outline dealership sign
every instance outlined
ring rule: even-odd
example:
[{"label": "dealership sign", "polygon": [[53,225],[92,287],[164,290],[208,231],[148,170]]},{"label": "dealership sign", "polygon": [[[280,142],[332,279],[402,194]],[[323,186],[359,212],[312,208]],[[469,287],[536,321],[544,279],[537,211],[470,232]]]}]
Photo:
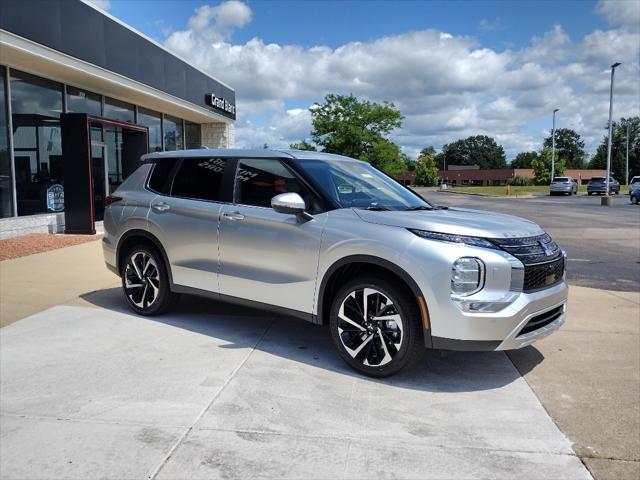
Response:
[{"label": "dealership sign", "polygon": [[58,184],[54,184],[47,188],[47,208],[51,211],[56,212],[60,212],[64,210],[64,189],[62,185]]},{"label": "dealership sign", "polygon": [[229,102],[223,98],[219,97],[214,94],[206,94],[206,103],[211,106],[215,109],[220,110],[226,112],[235,116],[236,112],[236,108],[235,105]]}]

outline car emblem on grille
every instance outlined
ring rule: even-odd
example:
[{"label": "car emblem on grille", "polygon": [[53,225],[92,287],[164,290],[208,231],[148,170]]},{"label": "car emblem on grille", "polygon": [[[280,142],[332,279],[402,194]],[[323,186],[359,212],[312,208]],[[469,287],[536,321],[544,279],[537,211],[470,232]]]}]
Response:
[{"label": "car emblem on grille", "polygon": [[548,246],[549,245],[545,243],[541,240],[538,241],[538,242],[545,254],[545,256],[549,256],[553,255],[554,251],[554,249]]}]

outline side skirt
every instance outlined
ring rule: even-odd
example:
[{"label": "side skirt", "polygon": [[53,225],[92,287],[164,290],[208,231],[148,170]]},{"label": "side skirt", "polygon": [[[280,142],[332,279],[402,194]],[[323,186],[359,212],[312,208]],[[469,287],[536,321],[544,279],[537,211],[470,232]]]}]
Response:
[{"label": "side skirt", "polygon": [[278,306],[227,295],[182,285],[172,284],[172,291],[176,293],[194,295],[209,298],[213,300],[234,304],[255,309],[269,311],[281,315],[298,318],[312,323],[316,323],[316,316],[310,313],[300,311]]}]

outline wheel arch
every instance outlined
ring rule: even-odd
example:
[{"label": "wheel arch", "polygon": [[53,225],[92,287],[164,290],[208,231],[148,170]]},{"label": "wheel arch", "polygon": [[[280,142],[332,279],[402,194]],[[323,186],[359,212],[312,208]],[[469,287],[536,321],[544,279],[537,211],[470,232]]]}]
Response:
[{"label": "wheel arch", "polygon": [[331,305],[332,293],[336,292],[340,285],[346,280],[364,272],[381,272],[390,274],[401,281],[410,288],[415,298],[423,325],[425,347],[432,347],[429,311],[425,298],[420,288],[410,274],[396,264],[382,258],[368,255],[351,255],[342,258],[333,263],[324,273],[318,291],[317,311],[316,322],[322,325],[328,324],[328,317]]},{"label": "wheel arch", "polygon": [[125,256],[129,249],[136,245],[150,245],[160,252],[165,265],[171,290],[173,290],[173,281],[171,269],[167,254],[160,241],[152,234],[147,231],[139,229],[133,229],[126,232],[120,237],[116,250],[116,269],[120,275]]}]

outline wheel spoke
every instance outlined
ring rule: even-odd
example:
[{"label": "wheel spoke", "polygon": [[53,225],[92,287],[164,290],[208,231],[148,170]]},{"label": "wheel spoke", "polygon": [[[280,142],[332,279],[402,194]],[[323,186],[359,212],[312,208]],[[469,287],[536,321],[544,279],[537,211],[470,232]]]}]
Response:
[{"label": "wheel spoke", "polygon": [[346,349],[349,354],[354,358],[358,355],[367,344],[373,339],[373,335],[369,335],[356,349],[351,349],[345,346]]},{"label": "wheel spoke", "polygon": [[136,274],[141,281],[143,279],[143,275],[140,271],[139,267],[136,262],[136,258],[142,254],[139,254],[132,257],[130,262],[134,269]]}]

